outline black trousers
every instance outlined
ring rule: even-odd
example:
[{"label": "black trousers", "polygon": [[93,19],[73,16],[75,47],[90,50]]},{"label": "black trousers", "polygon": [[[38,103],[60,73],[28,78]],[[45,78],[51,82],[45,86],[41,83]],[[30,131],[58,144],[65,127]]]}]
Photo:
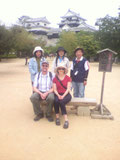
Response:
[{"label": "black trousers", "polygon": [[[55,113],[58,114],[59,112],[59,108],[61,108],[62,115],[67,114],[66,109],[66,105],[71,99],[72,97],[69,92],[62,100],[58,99],[58,97],[59,96],[55,95],[54,104]],[[61,93],[61,95],[62,95],[62,94]]]}]

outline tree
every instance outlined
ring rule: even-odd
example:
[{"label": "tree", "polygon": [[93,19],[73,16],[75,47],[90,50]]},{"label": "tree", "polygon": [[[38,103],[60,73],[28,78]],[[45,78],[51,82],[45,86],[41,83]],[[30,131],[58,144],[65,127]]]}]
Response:
[{"label": "tree", "polygon": [[7,28],[6,30],[5,26],[0,26],[0,54],[6,54],[4,53],[9,54],[7,53],[11,51],[12,42],[11,39],[11,33]]},{"label": "tree", "polygon": [[74,32],[68,32],[64,31],[60,34],[60,38],[58,43],[57,46],[61,46],[65,48],[67,51],[67,55],[70,59],[75,56],[74,55],[73,53],[78,44],[77,37],[76,38],[76,33]]},{"label": "tree", "polygon": [[27,31],[25,31],[22,27],[18,26],[14,26],[11,28],[12,38],[13,46],[13,50],[15,51],[18,56],[19,56],[20,52],[22,55],[23,57],[26,53],[26,52],[30,50],[32,46],[32,39],[31,35],[29,35]]},{"label": "tree", "polygon": [[24,56],[31,56],[33,48],[36,46],[40,45],[42,48],[45,44],[45,40],[44,42],[41,38],[37,39],[34,38],[33,34],[28,32],[23,28],[19,26],[13,26],[11,29],[12,34],[13,36],[12,35],[13,47],[14,51],[16,52],[19,57],[21,53],[23,57]]},{"label": "tree", "polygon": [[117,52],[119,57],[120,57],[120,15],[117,17],[112,17],[108,15],[107,15],[103,18],[101,18],[97,20],[96,25],[99,26],[99,29],[96,35],[98,38],[100,42],[101,46],[102,49],[107,48],[109,48]]},{"label": "tree", "polygon": [[99,43],[95,38],[94,33],[91,32],[81,31],[79,33],[71,32],[65,32],[64,30],[60,36],[60,37],[59,41],[57,45],[60,46],[62,46],[67,50],[68,54],[69,55],[67,55],[70,59],[74,57],[75,55],[73,54],[76,47],[80,47],[84,49],[85,51],[85,56],[89,59],[91,57],[95,57],[96,54],[99,48]]},{"label": "tree", "polygon": [[32,54],[33,49],[35,46],[39,46],[39,44],[42,48],[43,47],[47,44],[46,43],[42,38],[35,39],[34,35],[33,34],[28,32],[23,28],[20,26],[15,25],[9,28],[4,27],[6,26],[0,26],[0,54],[7,54],[7,56],[10,52],[14,52],[17,56],[27,57],[25,56],[31,56]]},{"label": "tree", "polygon": [[95,33],[91,32],[81,31],[78,33],[77,34],[78,42],[78,46],[84,49],[85,51],[85,55],[87,58],[88,59],[92,58],[90,57],[95,57],[97,52],[99,49],[100,48],[99,43],[95,38]]}]

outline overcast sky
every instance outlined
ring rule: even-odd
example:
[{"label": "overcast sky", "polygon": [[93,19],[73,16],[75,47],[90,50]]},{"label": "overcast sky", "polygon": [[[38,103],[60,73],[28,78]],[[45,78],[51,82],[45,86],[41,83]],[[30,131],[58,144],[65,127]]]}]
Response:
[{"label": "overcast sky", "polygon": [[111,16],[118,16],[118,9],[120,6],[120,0],[0,0],[0,22],[3,22],[1,23],[6,25],[11,24],[15,24],[19,17],[23,16],[24,15],[32,17],[30,18],[35,18],[42,17],[46,16],[46,17],[53,27],[58,27],[58,25],[57,25],[61,20],[61,16],[64,16],[68,10],[69,9],[70,9],[75,12],[80,14],[81,17],[87,20],[86,23],[90,25],[94,26],[95,22],[96,22],[97,18],[102,18],[106,16],[108,14]]}]

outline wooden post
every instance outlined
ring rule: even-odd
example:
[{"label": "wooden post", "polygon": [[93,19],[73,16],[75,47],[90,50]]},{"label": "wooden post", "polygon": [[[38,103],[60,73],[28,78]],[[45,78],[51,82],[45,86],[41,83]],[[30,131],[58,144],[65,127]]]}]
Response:
[{"label": "wooden post", "polygon": [[105,73],[107,72],[103,72],[103,76],[102,83],[101,93],[100,106],[100,111],[103,116],[103,97],[104,87],[105,77]]},{"label": "wooden post", "polygon": [[109,110],[103,105],[103,95],[104,89],[105,73],[107,72],[111,72],[112,70],[113,56],[117,54],[117,53],[113,51],[108,48],[104,49],[100,51],[96,52],[99,54],[99,71],[103,72],[102,86],[101,90],[101,94],[100,103],[97,107],[92,110],[91,111],[91,117],[94,118],[109,119],[113,119],[113,115],[112,117],[111,114]]}]

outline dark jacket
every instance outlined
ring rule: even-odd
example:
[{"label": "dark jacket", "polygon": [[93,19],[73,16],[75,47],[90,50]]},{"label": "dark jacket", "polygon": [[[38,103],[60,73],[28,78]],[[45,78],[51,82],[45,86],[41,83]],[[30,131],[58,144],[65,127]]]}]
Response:
[{"label": "dark jacket", "polygon": [[70,75],[72,79],[72,81],[77,82],[83,82],[87,80],[89,70],[85,70],[85,69],[84,65],[87,60],[87,59],[83,57],[83,59],[81,61],[77,62],[75,57],[73,60],[73,70],[71,70]]}]

